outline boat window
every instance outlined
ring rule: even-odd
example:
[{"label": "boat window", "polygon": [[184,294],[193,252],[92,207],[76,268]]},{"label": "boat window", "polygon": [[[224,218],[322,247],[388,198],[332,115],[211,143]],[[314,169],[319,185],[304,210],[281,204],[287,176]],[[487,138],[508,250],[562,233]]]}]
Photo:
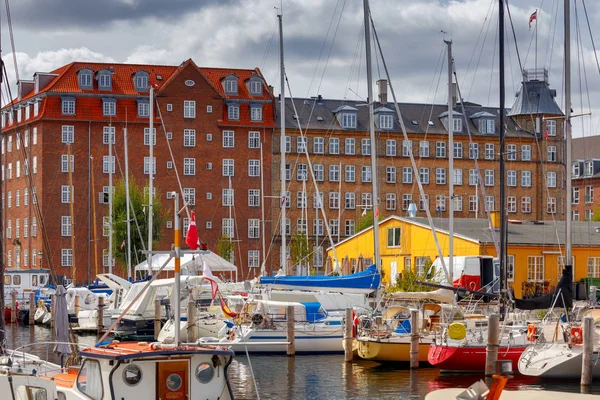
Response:
[{"label": "boat window", "polygon": [[9,275],[5,275],[4,278],[4,285],[10,285],[11,283],[11,276]]},{"label": "boat window", "polygon": [[58,391],[58,400],[66,400],[66,394],[65,396],[64,392]]},{"label": "boat window", "polygon": [[21,283],[21,276],[19,275],[14,275],[13,278],[13,284],[16,285],[20,285]]},{"label": "boat window", "polygon": [[142,370],[135,364],[131,364],[124,368],[122,377],[125,383],[129,386],[136,386],[141,381],[142,377]]},{"label": "boat window", "polygon": [[46,282],[46,276],[44,275],[40,275],[40,280],[39,278],[40,284],[40,285],[44,285]]},{"label": "boat window", "polygon": [[32,286],[37,286],[38,284],[38,276],[36,275],[32,275]]},{"label": "boat window", "polygon": [[212,380],[214,376],[214,372],[215,372],[213,367],[211,364],[204,362],[206,363],[202,363],[197,367],[196,372],[196,377],[200,383],[206,384]]},{"label": "boat window", "polygon": [[84,361],[77,378],[77,389],[94,400],[101,400],[103,397],[103,388],[102,383],[101,370],[99,362],[91,359],[88,359]]},{"label": "boat window", "polygon": [[47,393],[46,389],[39,387],[22,385],[17,388],[17,393],[16,400],[47,400]]}]

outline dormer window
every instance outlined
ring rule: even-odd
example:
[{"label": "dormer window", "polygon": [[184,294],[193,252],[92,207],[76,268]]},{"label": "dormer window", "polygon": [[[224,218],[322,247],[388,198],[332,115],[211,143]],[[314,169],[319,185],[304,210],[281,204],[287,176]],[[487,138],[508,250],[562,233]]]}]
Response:
[{"label": "dormer window", "polygon": [[453,131],[456,132],[462,132],[462,119],[458,118],[453,118]]},{"label": "dormer window", "polygon": [[[231,120],[239,120],[239,105],[234,103],[228,105],[228,119]],[[261,111],[261,117],[262,115],[262,109]]]},{"label": "dormer window", "polygon": [[251,105],[251,120],[254,121],[262,121],[262,106],[260,105]]},{"label": "dormer window", "polygon": [[580,171],[580,167],[579,162],[574,162],[572,166],[572,176],[575,177],[579,177]]},{"label": "dormer window", "polygon": [[357,114],[353,112],[346,112],[342,113],[342,127],[345,128],[356,128],[357,124]]},{"label": "dormer window", "polygon": [[226,94],[235,95],[239,94],[238,93],[238,80],[237,76],[233,75],[230,75],[224,79],[223,84]]},{"label": "dormer window", "polygon": [[134,74],[133,80],[134,86],[136,91],[140,92],[144,92],[148,90],[149,84],[149,76],[148,72],[144,71],[139,71]]},{"label": "dormer window", "polygon": [[21,107],[17,107],[17,123],[20,123],[22,118],[22,109]]},{"label": "dormer window", "polygon": [[382,114],[380,115],[379,116],[379,128],[382,129],[393,129],[393,115],[387,114]]},{"label": "dormer window", "polygon": [[115,116],[116,114],[116,99],[112,98],[104,98],[102,99],[103,103],[103,115],[106,116]]},{"label": "dormer window", "polygon": [[62,114],[65,115],[75,115],[75,98],[73,97],[64,97],[61,99],[62,103]]},{"label": "dormer window", "polygon": [[98,89],[101,90],[112,90],[112,73],[109,69],[105,69],[98,72]]},{"label": "dormer window", "polygon": [[585,165],[586,171],[586,175],[588,176],[592,176],[593,174],[593,161],[586,161]]},{"label": "dormer window", "polygon": [[495,132],[495,121],[496,120],[492,119],[481,118],[479,121],[479,129],[480,133],[489,134],[494,134]]},{"label": "dormer window", "polygon": [[39,111],[39,101],[35,101],[33,105],[33,111],[34,117],[38,115]]},{"label": "dormer window", "polygon": [[25,120],[28,120],[30,117],[31,110],[30,105],[28,102],[25,107]]},{"label": "dormer window", "polygon": [[13,110],[11,109],[10,108],[8,112],[9,118],[9,125],[12,125],[13,123]]},{"label": "dormer window", "polygon": [[93,88],[92,76],[93,72],[90,68],[85,68],[80,70],[79,69],[78,76],[79,88],[82,90],[92,90]]},{"label": "dormer window", "polygon": [[137,102],[138,108],[138,117],[149,117],[149,100],[144,98],[145,99],[138,99],[138,104]]},{"label": "dormer window", "polygon": [[248,85],[250,94],[253,96],[258,96],[262,95],[262,81],[256,78],[251,80],[250,80]]}]

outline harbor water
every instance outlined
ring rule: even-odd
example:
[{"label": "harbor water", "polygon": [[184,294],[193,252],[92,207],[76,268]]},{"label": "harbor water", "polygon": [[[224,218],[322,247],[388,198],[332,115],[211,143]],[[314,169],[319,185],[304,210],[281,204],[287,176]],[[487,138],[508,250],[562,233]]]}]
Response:
[{"label": "harbor water", "polygon": [[[374,399],[422,399],[430,391],[443,388],[456,387],[467,387],[484,376],[480,375],[464,374],[458,375],[440,374],[438,370],[433,368],[423,368],[411,371],[407,369],[382,365],[372,362],[357,361],[352,363],[345,363],[343,355],[316,355],[291,357],[279,356],[252,355],[249,359],[246,355],[237,355],[228,372],[236,399]],[[52,350],[53,333],[49,328],[39,326],[31,327],[7,324],[7,347],[13,349],[28,345],[26,350],[52,362],[60,363],[60,359]],[[576,393],[580,391],[579,381],[546,381],[517,375],[508,382],[507,388],[513,390],[552,390],[565,392],[565,399],[568,399],[568,393]],[[76,335],[79,345],[93,345],[96,340],[96,335]],[[600,395],[600,387],[597,385],[591,389],[591,393]],[[29,347],[29,343],[36,343],[34,347]]]}]

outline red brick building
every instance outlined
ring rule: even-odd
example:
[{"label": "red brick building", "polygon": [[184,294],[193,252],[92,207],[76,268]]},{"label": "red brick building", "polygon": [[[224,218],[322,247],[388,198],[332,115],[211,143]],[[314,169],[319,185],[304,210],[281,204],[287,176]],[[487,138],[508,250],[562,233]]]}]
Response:
[{"label": "red brick building", "polygon": [[[78,284],[94,278],[96,260],[100,271],[108,271],[108,237],[103,235],[103,223],[107,217],[108,171],[113,168],[115,183],[124,176],[123,131],[127,126],[130,175],[147,187],[150,167],[149,86],[154,86],[156,95],[154,127],[156,133],[154,159],[156,196],[161,196],[166,222],[162,228],[162,240],[154,247],[162,250],[169,249],[172,242],[172,204],[166,192],[177,191],[195,211],[200,238],[213,250],[224,233],[235,241],[234,263],[239,267],[239,278],[252,277],[262,261],[261,235],[272,230],[268,224],[264,231],[261,223],[261,170],[265,177],[271,177],[271,138],[274,128],[274,97],[259,70],[200,68],[190,59],[178,66],[111,64],[74,62],[49,73],[36,73],[31,81],[20,81],[15,101],[2,110],[2,202],[5,231],[4,260],[8,268],[50,267],[58,274],[70,277],[75,264]],[[93,247],[92,201],[96,203],[96,221],[101,252],[95,261]],[[68,152],[72,151],[73,189],[69,187]],[[265,179],[264,191],[271,193],[271,179]],[[70,195],[74,201],[74,221],[70,216]],[[112,161],[108,156],[111,137],[114,143]],[[71,234],[75,235],[75,250],[71,245]],[[264,144],[261,164],[260,143]],[[96,185],[91,187],[93,173]]]},{"label": "red brick building", "polygon": [[572,146],[572,162],[573,220],[590,221],[597,219],[600,215],[600,136],[590,136],[586,137],[573,139]]}]

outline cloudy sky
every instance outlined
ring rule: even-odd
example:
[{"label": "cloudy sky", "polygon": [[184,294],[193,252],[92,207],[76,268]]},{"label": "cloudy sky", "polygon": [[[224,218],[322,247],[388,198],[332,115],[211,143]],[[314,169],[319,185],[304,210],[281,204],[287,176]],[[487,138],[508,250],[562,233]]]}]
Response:
[{"label": "cloudy sky", "polygon": [[[282,0],[242,0],[103,0],[99,1],[65,0],[12,0],[10,6],[20,79],[31,79],[35,71],[50,71],[72,61],[89,61],[168,64],[177,65],[190,57],[200,66],[261,68],[268,82],[279,92],[278,57],[277,6],[283,9],[286,68],[293,95],[299,97],[322,95],[329,98],[358,100],[366,97],[362,0]],[[372,13],[399,100],[404,102],[445,103],[445,59],[443,38],[452,39],[455,62],[462,93],[465,100],[487,105],[497,105],[498,69],[497,0],[371,0]],[[536,67],[535,23],[529,30],[528,25],[530,14],[538,8],[537,66],[550,70],[550,85],[558,91],[557,101],[563,106],[563,45],[562,0],[508,0],[520,58],[526,69]],[[585,124],[576,124],[577,135],[596,133],[600,108],[600,77],[581,0],[577,9],[573,8],[573,108],[576,113],[594,112]],[[517,51],[507,14],[507,43],[506,50],[507,106],[511,106],[520,81]],[[6,21],[6,11],[2,5],[2,52],[11,82],[15,82],[13,57]],[[587,0],[587,9],[595,42],[600,45],[600,2]],[[374,62],[374,80],[384,75],[379,55]]]}]

